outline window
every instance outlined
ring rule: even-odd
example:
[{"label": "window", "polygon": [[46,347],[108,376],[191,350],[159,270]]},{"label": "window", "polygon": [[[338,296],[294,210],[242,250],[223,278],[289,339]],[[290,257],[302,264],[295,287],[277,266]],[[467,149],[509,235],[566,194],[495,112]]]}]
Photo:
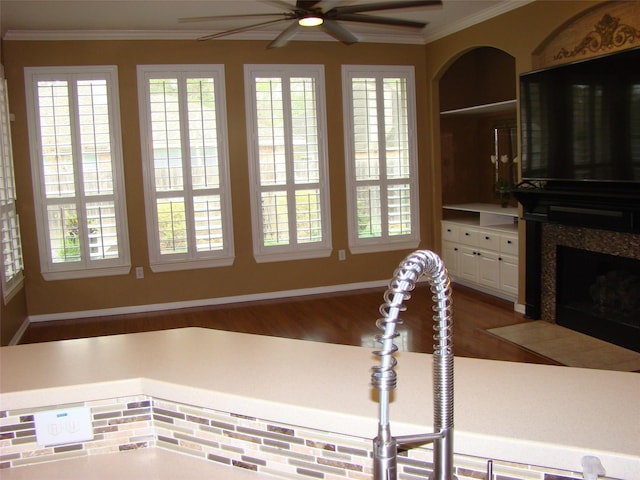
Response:
[{"label": "window", "polygon": [[125,274],[130,271],[130,264],[122,166],[117,70],[115,66],[94,67],[26,67],[25,71],[30,143],[41,271],[46,280]]},{"label": "window", "polygon": [[412,67],[343,66],[343,95],[345,122],[345,137],[349,234],[350,251],[357,253],[413,248],[419,245],[418,185],[414,73]]},{"label": "window", "polygon": [[23,283],[23,270],[19,223],[16,211],[16,197],[14,177],[7,89],[3,73],[0,66],[0,262],[2,269],[0,273],[2,291],[5,304],[19,289]]},{"label": "window", "polygon": [[325,257],[331,254],[326,135],[326,120],[324,106],[324,72],[322,66],[308,65],[246,65],[245,69],[250,167],[254,256],[260,262]]},{"label": "window", "polygon": [[224,73],[224,67],[220,65],[138,66],[138,81],[145,180],[145,193],[151,267],[153,271],[162,271],[232,265],[234,257],[228,165]]}]

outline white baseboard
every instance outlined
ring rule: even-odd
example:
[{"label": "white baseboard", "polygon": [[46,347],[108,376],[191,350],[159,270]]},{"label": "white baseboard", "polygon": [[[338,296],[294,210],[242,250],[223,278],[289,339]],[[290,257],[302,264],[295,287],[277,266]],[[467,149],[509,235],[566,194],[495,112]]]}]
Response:
[{"label": "white baseboard", "polygon": [[29,318],[27,316],[23,322],[10,341],[8,345],[11,346],[18,345],[29,326],[30,322]]},{"label": "white baseboard", "polygon": [[349,284],[335,285],[283,291],[204,299],[188,301],[130,306],[50,314],[32,315],[28,317],[28,322],[32,323],[106,316],[152,312],[167,310],[210,306],[294,297],[340,292],[387,286],[389,280],[380,280],[378,281],[364,282]]},{"label": "white baseboard", "polygon": [[[386,288],[389,280],[377,280],[379,281],[363,282],[283,291],[214,298],[179,302],[172,302],[100,309],[50,314],[34,315],[29,316],[22,324],[8,345],[17,345],[28,328],[30,323],[76,319],[151,312],[178,309],[210,306],[294,297],[351,291],[372,288]],[[524,314],[524,305],[514,303],[514,310]],[[490,291],[485,293],[496,294]]]}]

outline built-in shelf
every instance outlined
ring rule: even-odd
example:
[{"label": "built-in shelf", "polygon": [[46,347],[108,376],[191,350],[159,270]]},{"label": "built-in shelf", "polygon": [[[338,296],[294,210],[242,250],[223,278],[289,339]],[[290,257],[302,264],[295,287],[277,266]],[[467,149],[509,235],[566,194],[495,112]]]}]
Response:
[{"label": "built-in shelf", "polygon": [[518,209],[515,207],[501,207],[500,205],[485,203],[468,203],[464,204],[455,204],[443,205],[443,209],[448,210],[452,210],[472,213],[478,216],[477,222],[478,226],[505,225],[514,225],[518,217]]},{"label": "built-in shelf", "polygon": [[472,106],[463,108],[444,111],[440,114],[446,116],[461,115],[472,115],[493,113],[512,112],[516,112],[517,102],[515,99],[495,103]]}]

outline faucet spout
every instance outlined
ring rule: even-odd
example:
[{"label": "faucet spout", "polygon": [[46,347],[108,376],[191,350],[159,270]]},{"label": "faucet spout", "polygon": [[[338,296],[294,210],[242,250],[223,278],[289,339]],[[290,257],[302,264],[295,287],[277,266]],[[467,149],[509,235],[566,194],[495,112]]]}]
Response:
[{"label": "faucet spout", "polygon": [[[432,251],[418,250],[407,256],[396,269],[384,295],[384,302],[380,308],[381,318],[377,320],[376,325],[383,333],[376,336],[376,341],[381,344],[380,350],[374,352],[380,359],[380,364],[372,368],[371,381],[373,386],[379,390],[379,418],[378,435],[373,441],[374,471],[374,480],[395,480],[397,476],[397,449],[399,445],[404,446],[433,442],[434,462],[433,480],[453,480],[453,382],[452,315],[451,289],[448,273],[440,257]],[[434,433],[393,437],[390,431],[389,414],[390,392],[396,387],[397,377],[394,369],[397,363],[393,355],[397,351],[397,347],[393,342],[397,336],[396,327],[401,321],[398,314],[407,309],[403,302],[411,297],[410,293],[415,287],[417,282],[423,275],[427,275],[434,301],[434,332],[433,375]]]}]

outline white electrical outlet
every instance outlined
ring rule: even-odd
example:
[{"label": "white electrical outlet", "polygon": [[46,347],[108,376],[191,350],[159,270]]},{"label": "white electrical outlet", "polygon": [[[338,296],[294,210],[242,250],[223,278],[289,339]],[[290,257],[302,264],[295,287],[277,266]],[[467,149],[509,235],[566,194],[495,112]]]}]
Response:
[{"label": "white electrical outlet", "polygon": [[343,249],[342,249],[338,251],[338,257],[339,261],[343,261],[346,260],[346,251]]},{"label": "white electrical outlet", "polygon": [[91,416],[91,412],[89,407],[77,407],[61,410],[53,410],[34,413],[37,444],[41,446],[50,446],[82,442],[93,439],[93,432]]},{"label": "white electrical outlet", "polygon": [[143,267],[136,267],[135,270],[136,279],[143,279],[144,277],[144,271]]}]

